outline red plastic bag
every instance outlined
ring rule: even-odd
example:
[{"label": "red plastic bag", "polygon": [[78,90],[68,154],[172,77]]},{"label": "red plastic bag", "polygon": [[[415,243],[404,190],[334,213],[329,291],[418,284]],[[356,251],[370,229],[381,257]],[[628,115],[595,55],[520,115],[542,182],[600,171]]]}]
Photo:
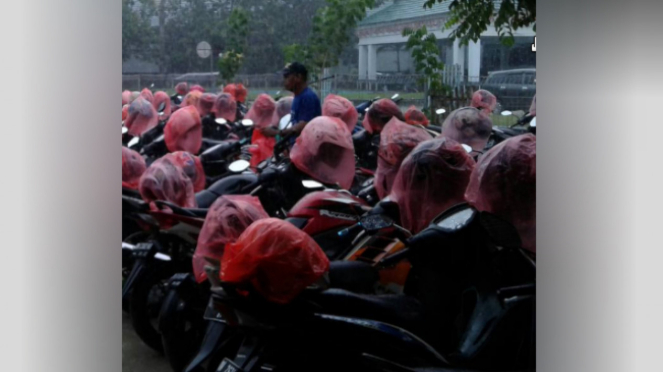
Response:
[{"label": "red plastic bag", "polygon": [[425,114],[421,111],[417,109],[413,104],[408,109],[404,115],[406,123],[412,125],[418,125],[427,126],[429,125],[429,121]]},{"label": "red plastic bag", "polygon": [[260,131],[254,130],[251,141],[252,146],[248,149],[251,154],[250,165],[252,169],[256,169],[257,165],[258,165],[263,161],[269,158],[273,155],[274,148],[276,143],[276,139],[272,137],[268,137],[263,135]]},{"label": "red plastic bag", "polygon": [[290,302],[308,286],[316,282],[329,268],[329,261],[323,251],[313,239],[290,223],[279,219],[269,218],[258,220],[248,227],[235,242],[227,245],[222,259],[221,278],[223,282],[240,284],[249,282],[255,290],[269,301],[284,304]]},{"label": "red plastic bag", "polygon": [[165,107],[162,113],[164,114],[159,115],[159,120],[164,120],[171,115],[171,101],[169,96],[163,91],[155,92],[153,103],[153,107],[157,110],[157,114],[159,114],[159,106],[163,103],[165,103]]},{"label": "red plastic bag", "polygon": [[353,182],[355,171],[355,160],[354,147],[351,134],[344,122],[334,117],[320,116],[310,121],[303,129],[291,151],[290,158],[296,167],[316,180],[328,184],[338,184],[344,189],[349,189]]},{"label": "red plastic bag", "polygon": [[529,109],[529,115],[532,116],[536,116],[536,94],[533,98],[531,105]]},{"label": "red plastic bag", "polygon": [[475,108],[468,107],[458,109],[452,112],[443,123],[441,135],[445,137],[450,138],[462,144],[465,144],[471,147],[476,151],[483,151],[489,139],[492,129],[492,120],[486,114]]},{"label": "red plastic bag", "polygon": [[170,152],[181,151],[185,151],[197,155],[202,145],[202,127],[201,118],[198,112],[194,106],[188,106],[174,112],[164,127],[164,137],[167,147]]},{"label": "red plastic bag", "polygon": [[188,208],[196,208],[196,203],[193,185],[191,179],[185,174],[183,169],[179,167],[168,158],[159,158],[149,166],[141,177],[139,185],[139,191],[142,197],[146,202],[150,203],[156,200],[168,201],[181,207]]},{"label": "red plastic bag", "polygon": [[125,127],[127,127],[129,134],[135,137],[140,136],[147,131],[155,127],[158,123],[158,117],[155,109],[149,101],[142,97],[137,97],[130,105],[128,111],[128,116],[125,122]]},{"label": "red plastic bag", "polygon": [[495,146],[480,158],[471,177],[465,196],[468,202],[478,210],[492,213],[506,220],[516,227],[520,235],[524,248],[532,252],[536,253],[536,137],[531,134],[525,134],[508,139]]},{"label": "red plastic bag", "polygon": [[126,90],[122,92],[122,106],[129,104],[131,101],[131,92],[127,90]]},{"label": "red plastic bag", "polygon": [[188,85],[186,82],[180,82],[175,86],[175,90],[178,95],[182,95],[183,96],[187,94],[189,92]]},{"label": "red plastic bag", "polygon": [[473,94],[470,106],[476,108],[480,110],[487,115],[490,115],[494,110],[497,104],[497,100],[495,96],[490,92],[486,90],[480,89]]},{"label": "red plastic bag", "polygon": [[235,100],[231,94],[223,93],[218,95],[214,103],[212,110],[216,118],[222,118],[230,122],[235,122],[236,118],[237,108],[237,104]]},{"label": "red plastic bag", "polygon": [[399,207],[402,226],[414,234],[424,229],[438,215],[454,205],[465,202],[464,195],[476,162],[472,158],[458,142],[442,137],[437,138],[423,142],[416,146],[403,161],[395,179],[390,196],[391,200],[397,203]]},{"label": "red plastic bag", "polygon": [[291,96],[287,96],[279,99],[276,103],[272,125],[278,127],[280,120],[285,116],[291,113],[292,102],[295,98]]},{"label": "red plastic bag", "polygon": [[197,85],[193,85],[190,89],[190,92],[199,91],[197,92],[205,93],[205,89],[201,86],[196,84]]},{"label": "red plastic bag", "polygon": [[401,121],[406,121],[399,107],[391,99],[380,99],[373,104],[365,114],[362,126],[370,133],[380,133],[388,122],[394,117],[395,117]]},{"label": "red plastic bag", "polygon": [[193,258],[193,269],[197,282],[202,283],[207,277],[204,268],[208,260],[220,262],[223,256],[226,244],[233,242],[254,222],[260,219],[269,218],[257,197],[245,195],[225,195],[218,198],[211,206],[206,216],[204,224],[200,232],[196,249]]},{"label": "red plastic bag", "polygon": [[202,163],[198,157],[183,151],[177,151],[164,156],[161,158],[167,158],[169,161],[183,169],[184,173],[191,179],[194,188],[194,192],[205,190],[206,180],[204,169]]},{"label": "red plastic bag", "polygon": [[353,104],[347,99],[341,96],[330,94],[325,99],[322,108],[322,115],[325,116],[336,117],[345,122],[350,132],[352,132],[357,124],[358,114]]},{"label": "red plastic bag", "polygon": [[200,99],[203,94],[202,92],[195,90],[191,90],[184,98],[180,107],[183,108],[185,107],[192,106],[198,109],[198,103]]},{"label": "red plastic bag", "polygon": [[272,98],[272,97],[266,94],[260,94],[252,105],[245,118],[254,121],[254,128],[260,130],[272,125],[273,120],[276,107],[276,102]]},{"label": "red plastic bag", "polygon": [[132,91],[131,94],[130,99],[130,103],[137,99],[139,96],[140,98],[141,93],[137,91]]},{"label": "red plastic bag", "polygon": [[241,84],[229,84],[225,86],[223,91],[232,95],[237,102],[244,103],[246,100],[248,93],[246,88]]},{"label": "red plastic bag", "polygon": [[387,196],[391,190],[392,185],[403,160],[419,143],[433,138],[424,129],[407,124],[394,117],[389,122],[382,130],[378,152],[378,165],[375,173],[374,184],[377,194],[381,199]]},{"label": "red plastic bag", "polygon": [[202,117],[206,116],[213,110],[214,106],[217,96],[211,93],[204,93],[198,101],[198,105],[197,107],[199,112]]},{"label": "red plastic bag", "polygon": [[140,95],[151,103],[153,102],[154,98],[154,96],[151,90],[147,88],[145,88],[141,91]]},{"label": "red plastic bag", "polygon": [[144,159],[138,152],[122,146],[122,187],[137,190],[138,188],[140,179],[146,169],[146,164]]}]

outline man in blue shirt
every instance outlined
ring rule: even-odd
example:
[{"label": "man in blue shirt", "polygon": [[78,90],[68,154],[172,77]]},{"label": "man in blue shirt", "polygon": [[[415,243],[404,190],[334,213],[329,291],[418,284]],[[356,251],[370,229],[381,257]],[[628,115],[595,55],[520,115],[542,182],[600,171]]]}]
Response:
[{"label": "man in blue shirt", "polygon": [[[322,115],[320,100],[314,91],[308,87],[308,72],[305,66],[298,62],[294,62],[285,67],[283,72],[284,82],[284,88],[289,91],[293,92],[295,95],[292,105],[291,112],[291,123],[292,125],[278,133],[282,138],[292,134],[299,135],[307,123],[313,119]],[[291,141],[291,145],[294,144],[294,137]]]}]

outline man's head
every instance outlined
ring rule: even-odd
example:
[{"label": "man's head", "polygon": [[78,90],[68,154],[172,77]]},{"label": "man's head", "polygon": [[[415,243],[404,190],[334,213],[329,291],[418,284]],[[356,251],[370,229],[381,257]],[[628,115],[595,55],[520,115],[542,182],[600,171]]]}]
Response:
[{"label": "man's head", "polygon": [[298,62],[294,62],[287,65],[283,71],[284,83],[284,88],[289,91],[297,93],[297,92],[305,87],[308,79],[308,71],[304,65]]}]

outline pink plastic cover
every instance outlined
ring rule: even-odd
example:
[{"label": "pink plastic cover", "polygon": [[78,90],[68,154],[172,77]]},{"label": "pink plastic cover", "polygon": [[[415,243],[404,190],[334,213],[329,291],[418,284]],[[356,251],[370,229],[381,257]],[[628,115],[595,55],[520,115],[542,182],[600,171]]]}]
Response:
[{"label": "pink plastic cover", "polygon": [[324,116],[337,117],[347,124],[350,133],[354,130],[358,120],[358,114],[353,104],[347,99],[341,96],[330,94],[325,99],[322,108],[322,115]]},{"label": "pink plastic cover", "polygon": [[234,122],[236,119],[237,108],[237,104],[233,96],[227,93],[222,93],[217,96],[212,111],[215,115],[216,118],[222,118],[230,122]]},{"label": "pink plastic cover", "polygon": [[182,107],[192,106],[198,109],[198,103],[200,99],[203,94],[202,92],[196,90],[192,90],[185,96],[182,102],[181,107],[184,108]]},{"label": "pink plastic cover", "polygon": [[200,93],[205,93],[205,89],[201,86],[197,84],[195,85],[194,85],[190,88],[190,92],[197,91],[202,92]]},{"label": "pink plastic cover", "polygon": [[290,302],[308,286],[316,282],[329,268],[329,261],[323,251],[311,237],[297,228],[288,221],[272,218],[258,220],[248,227],[235,242],[227,245],[222,259],[221,274],[221,280],[228,283],[249,284],[260,294],[269,301],[284,304]]},{"label": "pink plastic cover", "polygon": [[151,90],[147,88],[145,88],[141,91],[140,95],[151,103],[153,102],[154,96]]},{"label": "pink plastic cover", "polygon": [[122,146],[122,187],[137,190],[138,188],[140,179],[146,169],[146,164],[144,159],[138,152]]},{"label": "pink plastic cover", "polygon": [[202,117],[206,116],[213,110],[214,106],[217,96],[211,93],[204,93],[200,98],[198,102],[198,106],[197,107],[199,112]]},{"label": "pink plastic cover", "polygon": [[163,120],[167,118],[171,115],[171,102],[170,98],[166,93],[162,91],[155,92],[153,103],[153,107],[157,110],[157,114],[159,114],[158,109],[161,104],[165,102],[165,107],[161,116],[160,114],[158,119]]},{"label": "pink plastic cover", "polygon": [[403,161],[394,182],[390,196],[391,200],[398,203],[402,226],[413,233],[417,233],[425,228],[435,217],[449,208],[465,201],[464,195],[476,162],[473,159],[458,142],[442,137],[437,138],[423,142],[416,146]]},{"label": "pink plastic cover", "polygon": [[476,151],[483,151],[491,134],[492,128],[492,120],[486,114],[475,108],[468,107],[458,109],[452,112],[443,123],[441,135],[445,137],[450,138],[462,144],[465,144],[471,147]]},{"label": "pink plastic cover", "polygon": [[407,124],[396,118],[392,118],[382,130],[378,152],[378,165],[375,173],[374,184],[377,194],[381,199],[387,196],[391,190],[393,182],[404,158],[421,142],[428,140],[432,138],[424,129]]},{"label": "pink plastic cover", "polygon": [[123,106],[129,104],[131,101],[131,92],[127,90],[126,90],[122,92],[122,104]]},{"label": "pink plastic cover", "polygon": [[180,167],[191,180],[194,187],[194,192],[205,190],[206,180],[204,169],[202,163],[198,157],[187,152],[181,151],[177,151],[166,155],[162,158],[166,158],[174,164]]},{"label": "pink plastic cover", "polygon": [[254,129],[263,129],[272,125],[273,120],[276,107],[276,103],[271,96],[264,94],[260,94],[252,105],[245,118],[254,121]]},{"label": "pink plastic cover", "polygon": [[196,208],[196,203],[193,185],[190,178],[185,174],[183,169],[179,167],[167,158],[160,158],[150,165],[141,177],[139,187],[139,191],[144,200],[150,203],[156,200],[168,201],[181,207],[188,208]]},{"label": "pink plastic cover", "polygon": [[173,113],[164,128],[164,135],[167,148],[170,152],[181,151],[185,151],[194,154],[198,153],[202,144],[202,127],[200,115],[194,106],[187,106]]},{"label": "pink plastic cover", "polygon": [[495,146],[481,157],[471,176],[470,182],[465,195],[467,201],[480,211],[486,211],[494,214],[513,224],[519,232],[524,248],[532,252],[536,253],[536,137],[530,133],[513,137]]},{"label": "pink plastic cover", "polygon": [[412,105],[408,109],[405,113],[404,117],[407,124],[416,125],[429,126],[429,121],[425,114]]},{"label": "pink plastic cover", "polygon": [[225,195],[218,198],[211,206],[206,216],[204,224],[200,232],[196,249],[193,258],[193,269],[196,280],[200,283],[206,280],[204,268],[208,260],[220,263],[223,256],[226,244],[233,242],[254,222],[260,219],[269,218],[257,197],[245,195]]},{"label": "pink plastic cover", "polygon": [[158,123],[158,117],[155,109],[149,101],[142,97],[138,97],[130,104],[128,111],[128,116],[125,122],[129,134],[133,136],[140,136],[145,132],[155,127]]},{"label": "pink plastic cover", "polygon": [[399,120],[404,121],[405,119],[398,105],[390,99],[381,99],[376,101],[365,114],[362,126],[370,133],[380,133],[388,122],[394,117],[398,118]]},{"label": "pink plastic cover", "polygon": [[175,90],[178,95],[185,95],[189,92],[188,85],[186,82],[180,82],[175,86]]},{"label": "pink plastic cover", "polygon": [[292,149],[290,157],[294,165],[300,170],[309,175],[318,181],[328,184],[339,184],[343,189],[350,189],[354,178],[355,168],[354,148],[351,134],[344,122],[337,118],[324,116],[320,116],[312,120],[305,126]]},{"label": "pink plastic cover", "polygon": [[272,124],[273,126],[277,126],[282,118],[287,115],[291,113],[292,102],[295,98],[291,96],[287,96],[281,98],[277,101]]},{"label": "pink plastic cover", "polygon": [[496,107],[497,101],[496,97],[490,92],[486,90],[480,89],[473,94],[470,106],[476,108],[480,110],[487,115],[490,115]]}]

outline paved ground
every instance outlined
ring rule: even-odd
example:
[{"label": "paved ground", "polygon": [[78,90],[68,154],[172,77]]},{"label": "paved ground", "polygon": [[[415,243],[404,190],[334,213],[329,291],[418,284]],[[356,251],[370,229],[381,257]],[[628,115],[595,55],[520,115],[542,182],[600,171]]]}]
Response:
[{"label": "paved ground", "polygon": [[154,351],[143,343],[135,333],[131,325],[130,317],[123,313],[122,316],[122,372],[172,372],[165,359],[158,353]]}]

